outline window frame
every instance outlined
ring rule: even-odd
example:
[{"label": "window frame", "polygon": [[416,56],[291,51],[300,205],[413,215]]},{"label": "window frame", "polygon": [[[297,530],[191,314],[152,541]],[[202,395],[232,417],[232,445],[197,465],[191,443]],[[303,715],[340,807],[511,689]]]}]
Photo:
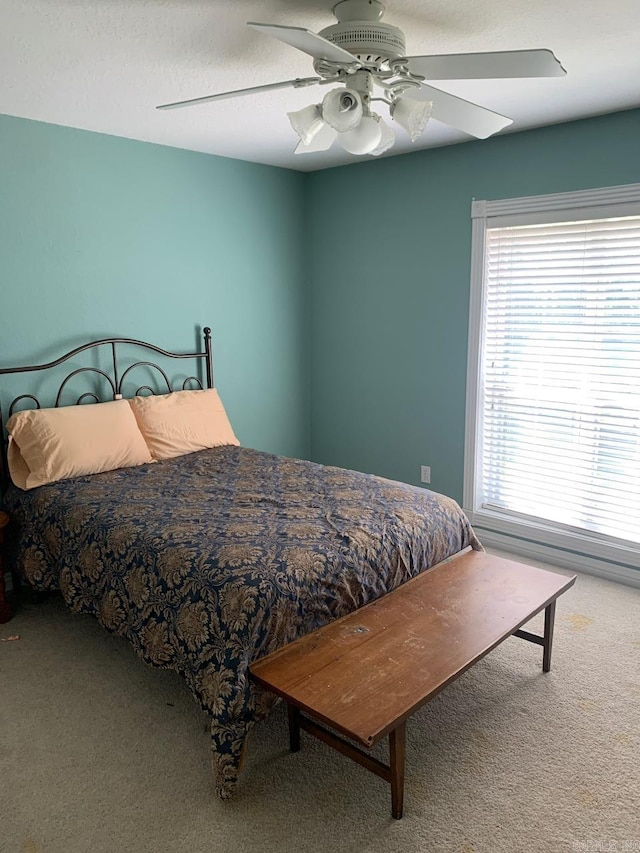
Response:
[{"label": "window frame", "polygon": [[[482,393],[484,385],[482,369],[485,328],[486,291],[485,272],[486,232],[490,228],[640,215],[640,183],[581,191],[495,200],[473,200],[471,205],[472,237],[465,432],[463,506],[472,524],[479,529],[480,538],[488,544],[511,547],[534,557],[549,558],[549,548],[557,555],[565,555],[564,565],[577,565],[576,555],[583,555],[594,560],[632,568],[632,582],[640,584],[640,576],[633,570],[640,569],[640,547],[625,541],[550,522],[546,523],[480,508],[480,487],[482,452]],[[608,575],[607,571],[601,567],[596,573]]]}]

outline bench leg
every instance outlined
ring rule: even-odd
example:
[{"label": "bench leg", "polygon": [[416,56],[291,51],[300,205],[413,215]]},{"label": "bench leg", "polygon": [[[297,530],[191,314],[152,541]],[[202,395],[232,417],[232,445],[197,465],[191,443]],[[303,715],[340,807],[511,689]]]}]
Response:
[{"label": "bench leg", "polygon": [[530,632],[525,630],[519,629],[514,632],[514,636],[524,639],[530,642],[543,646],[543,672],[549,672],[551,668],[551,657],[556,606],[556,599],[545,608],[544,627],[544,635],[542,636]]},{"label": "bench leg", "polygon": [[406,746],[406,723],[402,722],[389,736],[391,783],[392,815],[394,819],[401,819],[403,814],[403,804]]},{"label": "bench leg", "polygon": [[545,608],[544,631],[543,654],[543,672],[549,672],[551,668],[551,657],[555,616],[556,604],[555,600]]},{"label": "bench leg", "polygon": [[292,752],[296,752],[300,750],[300,709],[288,703],[287,707],[289,728],[290,750]]}]

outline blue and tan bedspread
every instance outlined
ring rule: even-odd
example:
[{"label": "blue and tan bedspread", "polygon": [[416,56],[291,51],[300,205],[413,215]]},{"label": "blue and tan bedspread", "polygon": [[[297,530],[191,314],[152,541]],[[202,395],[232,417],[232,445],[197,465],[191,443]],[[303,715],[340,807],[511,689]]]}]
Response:
[{"label": "blue and tan bedspread", "polygon": [[265,715],[274,699],[249,682],[248,665],[255,659],[392,590],[417,573],[470,545],[481,548],[466,518],[453,500],[426,490],[359,473],[236,447],[223,447],[163,462],[58,483],[25,493],[11,488],[4,502],[18,522],[17,553],[21,571],[32,586],[40,590],[59,588],[72,611],[94,614],[107,629],[127,638],[145,662],[179,671],[204,709],[210,714],[217,793],[229,797],[235,785],[244,741],[253,722]]}]

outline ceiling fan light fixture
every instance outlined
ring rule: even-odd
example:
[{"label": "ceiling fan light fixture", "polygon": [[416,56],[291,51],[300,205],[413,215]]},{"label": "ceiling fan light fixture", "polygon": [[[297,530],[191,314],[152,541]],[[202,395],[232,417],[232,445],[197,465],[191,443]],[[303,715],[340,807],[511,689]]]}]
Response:
[{"label": "ceiling fan light fixture", "polygon": [[380,146],[382,139],[382,129],[379,122],[374,116],[369,115],[363,117],[358,125],[354,128],[348,131],[341,133],[338,138],[343,149],[352,154],[357,155],[363,155],[370,154]]},{"label": "ceiling fan light fixture", "polygon": [[324,98],[322,105],[322,119],[340,133],[351,131],[358,127],[363,117],[363,104],[361,95],[356,90],[345,88],[331,90]]},{"label": "ceiling fan light fixture", "polygon": [[376,148],[369,153],[373,156],[379,156],[391,148],[395,143],[396,138],[393,128],[383,121],[381,117],[374,113],[373,116],[378,122],[381,130],[381,138],[380,142]]},{"label": "ceiling fan light fixture", "polygon": [[325,125],[320,109],[318,105],[310,105],[300,110],[286,113],[294,130],[298,134],[299,138],[303,145],[307,146],[322,129]]},{"label": "ceiling fan light fixture", "polygon": [[421,101],[409,96],[404,96],[395,101],[391,108],[391,116],[408,134],[412,142],[415,142],[422,134],[431,115],[433,106],[433,102],[429,101]]}]

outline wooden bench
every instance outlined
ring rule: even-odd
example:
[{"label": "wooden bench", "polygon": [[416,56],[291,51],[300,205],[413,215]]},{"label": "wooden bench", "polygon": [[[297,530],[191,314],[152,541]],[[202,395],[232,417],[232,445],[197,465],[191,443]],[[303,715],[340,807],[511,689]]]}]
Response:
[{"label": "wooden bench", "polygon": [[[291,751],[299,751],[301,728],[386,780],[391,786],[392,816],[402,818],[405,764],[405,721],[418,709],[509,636],[513,635],[543,646],[543,671],[550,669],[556,599],[575,583],[575,576],[565,576],[471,550],[443,562],[411,580],[389,594],[253,663],[250,673],[257,682],[287,700]],[[388,766],[315,721],[320,721],[367,749],[389,734],[390,762]],[[521,626],[545,608],[544,636],[521,630]]]}]

